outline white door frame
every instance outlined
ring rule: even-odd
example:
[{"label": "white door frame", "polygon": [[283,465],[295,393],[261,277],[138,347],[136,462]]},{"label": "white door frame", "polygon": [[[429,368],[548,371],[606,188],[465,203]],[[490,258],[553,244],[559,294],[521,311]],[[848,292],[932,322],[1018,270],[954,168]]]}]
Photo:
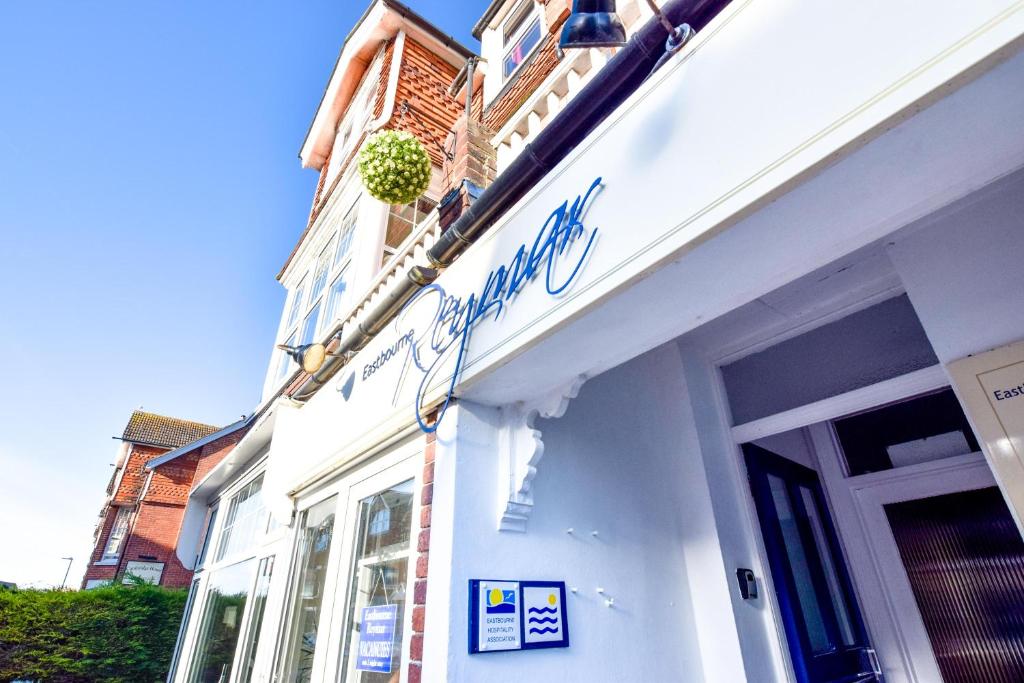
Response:
[{"label": "white door frame", "polygon": [[[892,535],[868,532],[889,527],[882,508],[883,504],[996,485],[994,478],[981,452],[855,477],[847,477],[829,420],[949,386],[949,379],[943,366],[937,365],[731,428],[736,456],[743,465],[740,444],[796,429],[804,429],[818,463],[818,467],[871,642],[877,653],[888,683],[933,683],[942,679],[920,613]],[[758,542],[762,566],[767,570],[763,544]],[[777,607],[772,599],[768,601],[778,622]],[[748,486],[744,496],[753,504]]]}]

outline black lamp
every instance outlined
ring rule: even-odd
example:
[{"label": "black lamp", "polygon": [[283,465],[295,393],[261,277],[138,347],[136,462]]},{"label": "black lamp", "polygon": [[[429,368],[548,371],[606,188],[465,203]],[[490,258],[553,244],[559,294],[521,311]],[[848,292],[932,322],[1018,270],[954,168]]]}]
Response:
[{"label": "black lamp", "polygon": [[305,344],[297,346],[291,346],[283,344],[276,345],[278,348],[284,351],[306,372],[311,374],[319,370],[327,356],[326,350],[323,344],[316,343],[314,344]]},{"label": "black lamp", "polygon": [[599,47],[616,47],[626,44],[626,32],[624,26],[616,13],[616,0],[574,0],[571,14],[565,21],[560,35],[559,48],[564,49]]},{"label": "black lamp", "polygon": [[[624,26],[616,13],[615,0],[574,0],[572,12],[563,25],[558,47],[560,53],[566,49],[600,47],[617,47],[626,44],[626,34]],[[666,44],[666,52],[655,66],[655,70],[662,65],[667,58],[679,51],[693,35],[691,27],[686,24],[674,26],[660,9],[654,0],[645,0],[653,13],[668,33]]]}]

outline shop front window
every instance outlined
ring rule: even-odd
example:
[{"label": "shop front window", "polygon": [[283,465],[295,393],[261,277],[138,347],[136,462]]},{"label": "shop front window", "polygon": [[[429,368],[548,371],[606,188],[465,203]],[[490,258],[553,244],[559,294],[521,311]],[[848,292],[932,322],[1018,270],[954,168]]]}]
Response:
[{"label": "shop front window", "polygon": [[346,611],[345,631],[341,664],[342,680],[346,683],[388,683],[396,679],[403,663],[403,627],[406,608],[413,508],[413,480],[409,480],[360,500],[356,536],[356,546],[350,575],[351,583]]},{"label": "shop front window", "polygon": [[284,663],[282,680],[291,683],[305,683],[311,680],[322,610],[331,606],[323,604],[328,561],[333,535],[337,497],[334,496],[315,505],[303,513],[299,529],[299,538],[296,560],[297,573],[293,587],[292,605]]},{"label": "shop front window", "polygon": [[257,571],[257,577],[253,595],[253,603],[240,658],[240,675],[238,679],[239,683],[249,683],[252,679],[255,662],[256,646],[259,640],[274,562],[273,556],[261,559]]},{"label": "shop front window", "polygon": [[254,560],[247,560],[211,573],[207,589],[204,607],[196,639],[192,667],[187,680],[191,683],[221,683],[230,679],[235,653],[252,579]]}]

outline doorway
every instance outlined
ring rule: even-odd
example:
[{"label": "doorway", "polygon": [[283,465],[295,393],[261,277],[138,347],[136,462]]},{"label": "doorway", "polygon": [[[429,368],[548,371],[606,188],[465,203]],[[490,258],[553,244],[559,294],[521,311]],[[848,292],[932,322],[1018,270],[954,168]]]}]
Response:
[{"label": "doorway", "polygon": [[[803,683],[869,680],[903,681],[924,683],[1011,682],[1024,680],[1024,543],[955,396],[944,386],[741,444],[774,594],[797,680]],[[838,400],[837,409],[851,405],[847,399]]]}]

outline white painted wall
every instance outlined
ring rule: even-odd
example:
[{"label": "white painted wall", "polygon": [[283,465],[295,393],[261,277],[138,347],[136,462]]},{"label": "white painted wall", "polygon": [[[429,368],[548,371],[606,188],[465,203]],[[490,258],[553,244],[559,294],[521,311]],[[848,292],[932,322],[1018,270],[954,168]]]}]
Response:
[{"label": "white painted wall", "polygon": [[[546,447],[534,483],[534,507],[526,533],[496,532],[494,505],[497,465],[496,442],[499,413],[492,409],[462,402],[446,417],[438,436],[427,604],[424,681],[520,681],[537,677],[562,681],[745,681],[736,627],[729,606],[731,586],[724,565],[678,349],[669,344],[587,382],[562,419],[537,421]],[[469,578],[562,580],[579,591],[568,599],[571,645],[568,649],[476,655],[467,655]],[[616,602],[608,609],[597,586]],[[437,532],[448,524],[455,528],[452,536]]]},{"label": "white painted wall", "polygon": [[939,359],[944,363],[972,354],[1024,339],[1024,173],[1018,172],[983,190],[921,226],[913,226],[895,239],[889,253]]}]

